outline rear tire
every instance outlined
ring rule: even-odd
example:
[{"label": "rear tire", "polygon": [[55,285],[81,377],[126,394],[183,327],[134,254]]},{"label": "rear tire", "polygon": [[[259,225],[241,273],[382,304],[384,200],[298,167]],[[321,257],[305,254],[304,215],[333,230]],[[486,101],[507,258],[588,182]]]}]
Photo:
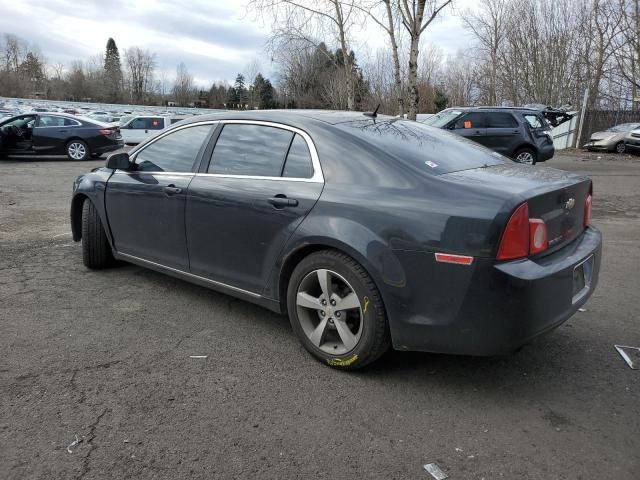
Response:
[{"label": "rear tire", "polygon": [[92,269],[100,269],[105,268],[113,264],[114,260],[108,240],[99,215],[95,207],[91,201],[87,199],[83,203],[81,228],[82,232],[82,244],[83,262],[86,267]]},{"label": "rear tire", "polygon": [[88,159],[90,155],[90,151],[87,143],[79,139],[75,139],[70,141],[66,146],[65,150],[68,158],[74,161],[83,161]]},{"label": "rear tire", "polygon": [[345,254],[332,250],[324,250],[309,255],[298,264],[291,275],[287,291],[287,309],[292,327],[304,347],[320,361],[336,368],[351,370],[359,369],[374,361],[387,351],[391,343],[387,319],[381,296],[373,281],[361,265]]},{"label": "rear tire", "polygon": [[518,163],[530,165],[535,165],[537,161],[537,157],[536,153],[533,149],[525,147],[517,150],[513,157],[513,160]]}]

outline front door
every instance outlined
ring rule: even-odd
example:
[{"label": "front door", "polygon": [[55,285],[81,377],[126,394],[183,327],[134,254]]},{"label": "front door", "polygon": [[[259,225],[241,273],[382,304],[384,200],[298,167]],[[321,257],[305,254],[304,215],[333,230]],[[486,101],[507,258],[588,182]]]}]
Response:
[{"label": "front door", "polygon": [[133,157],[135,169],[128,171],[116,171],[108,180],[106,192],[106,211],[116,251],[181,270],[188,271],[188,259],[184,221],[186,195],[194,174],[194,167],[199,161],[199,155],[214,125],[206,124],[181,128],[164,135],[138,151]]},{"label": "front door", "polygon": [[189,188],[187,203],[186,226],[191,273],[255,293],[261,293],[269,275],[285,243],[317,201],[324,185],[316,153],[308,136],[293,128],[235,122],[224,124],[216,142],[210,162],[196,175]]},{"label": "front door", "polygon": [[486,121],[485,114],[480,112],[469,112],[456,119],[454,123],[451,124],[449,128],[453,130],[457,134],[484,145],[485,143]]}]

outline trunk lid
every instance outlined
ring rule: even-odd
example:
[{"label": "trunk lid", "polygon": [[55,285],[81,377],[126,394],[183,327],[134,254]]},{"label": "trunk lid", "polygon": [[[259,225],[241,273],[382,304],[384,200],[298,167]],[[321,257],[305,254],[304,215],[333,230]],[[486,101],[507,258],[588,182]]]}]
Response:
[{"label": "trunk lid", "polygon": [[543,219],[547,227],[549,248],[539,255],[545,255],[558,249],[572,241],[584,231],[584,215],[585,201],[590,192],[592,182],[589,178],[546,167],[535,167],[513,164],[504,164],[446,174],[447,179],[463,182],[467,184],[479,184],[483,190],[491,190],[492,195],[499,195],[504,198],[506,212],[501,222],[503,228],[514,209],[525,201],[529,204],[529,217]]}]

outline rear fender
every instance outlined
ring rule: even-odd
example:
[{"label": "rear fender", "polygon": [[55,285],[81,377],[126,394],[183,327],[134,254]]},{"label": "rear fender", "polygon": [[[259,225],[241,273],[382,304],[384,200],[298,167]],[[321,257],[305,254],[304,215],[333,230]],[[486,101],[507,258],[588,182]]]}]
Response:
[{"label": "rear fender", "polygon": [[290,274],[298,263],[309,254],[322,249],[333,249],[338,250],[352,257],[368,272],[377,286],[384,300],[391,291],[402,289],[406,283],[405,273],[395,253],[385,241],[366,227],[349,219],[324,216],[308,216],[290,239],[273,269],[262,295],[279,301],[286,312],[286,290]]}]

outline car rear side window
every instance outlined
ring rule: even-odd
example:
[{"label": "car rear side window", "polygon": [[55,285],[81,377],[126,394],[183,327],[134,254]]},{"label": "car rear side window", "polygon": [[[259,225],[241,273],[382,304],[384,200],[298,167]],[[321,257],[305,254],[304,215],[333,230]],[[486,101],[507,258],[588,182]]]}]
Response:
[{"label": "car rear side window", "polygon": [[204,141],[211,130],[212,125],[200,125],[177,130],[162,137],[141,150],[136,156],[135,161],[138,171],[169,172],[191,172],[201,147]]},{"label": "car rear side window", "polygon": [[543,127],[543,125],[541,120],[537,115],[531,114],[527,114],[529,115],[524,115],[525,120],[527,121],[532,128],[539,128]]},{"label": "car rear side window", "polygon": [[517,122],[511,113],[503,112],[491,112],[487,114],[487,128],[517,128],[518,126]]},{"label": "car rear side window", "polygon": [[279,128],[260,125],[238,124],[225,124],[216,143],[208,170],[209,173],[231,175],[280,177],[284,161],[293,136],[292,132]]},{"label": "car rear side window", "polygon": [[476,112],[470,112],[456,120],[454,125],[454,129],[461,129],[482,128],[486,128],[486,119],[484,113]]},{"label": "car rear side window", "polygon": [[289,150],[285,164],[282,176],[290,178],[311,178],[313,175],[312,159],[306,142],[301,135],[296,134]]},{"label": "car rear side window", "polygon": [[76,121],[71,119],[65,118],[64,121],[64,126],[79,126],[80,124],[80,123]]}]

